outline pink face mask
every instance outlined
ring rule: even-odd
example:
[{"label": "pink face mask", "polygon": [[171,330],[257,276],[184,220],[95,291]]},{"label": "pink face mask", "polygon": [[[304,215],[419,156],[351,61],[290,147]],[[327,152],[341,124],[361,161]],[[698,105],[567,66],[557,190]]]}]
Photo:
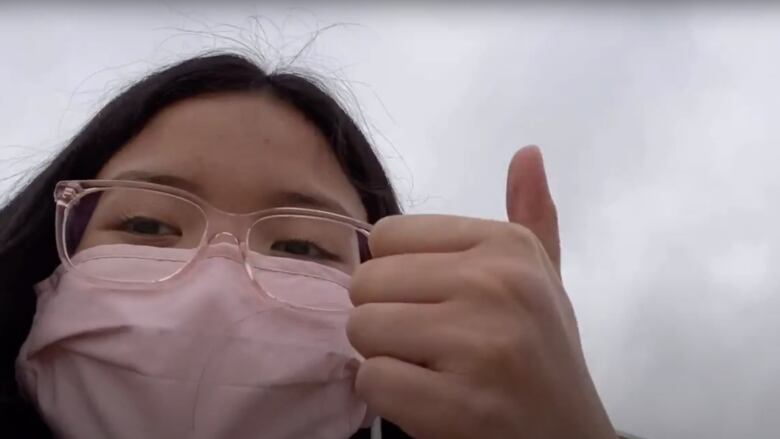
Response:
[{"label": "pink face mask", "polygon": [[[263,295],[259,286],[248,278],[237,247],[226,244],[209,246],[207,257],[179,278],[154,286],[129,286],[94,282],[61,267],[48,279],[36,286],[38,301],[33,325],[17,359],[17,379],[23,391],[37,406],[49,426],[62,438],[301,438],[345,438],[369,423],[366,405],[353,394],[353,382],[360,358],[345,338],[346,311],[320,311],[291,306]],[[293,291],[298,300],[316,303],[323,297],[348,302],[348,274],[307,262],[253,255],[256,278],[264,285],[274,284],[274,291]],[[184,263],[188,258],[186,250],[146,248],[141,254],[118,256],[114,246],[101,246],[81,252],[78,264],[92,264],[94,270],[156,270],[161,264]]]}]

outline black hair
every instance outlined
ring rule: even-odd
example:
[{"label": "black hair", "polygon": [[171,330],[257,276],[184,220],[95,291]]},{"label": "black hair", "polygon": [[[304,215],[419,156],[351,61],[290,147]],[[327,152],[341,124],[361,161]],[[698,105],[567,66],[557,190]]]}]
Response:
[{"label": "black hair", "polygon": [[268,73],[250,59],[231,53],[215,53],[191,58],[153,73],[127,88],[100,110],[53,160],[0,210],[0,434],[13,424],[12,430],[29,437],[48,437],[48,430],[35,411],[19,394],[14,373],[15,358],[30,329],[36,302],[33,285],[50,275],[59,263],[54,234],[55,206],[52,195],[55,184],[60,180],[93,178],[116,151],[138,134],[153,117],[163,109],[185,99],[211,93],[266,91],[297,109],[327,137],[339,164],[358,192],[372,224],[386,215],[400,214],[400,206],[387,176],[375,152],[355,122],[331,95],[315,80],[296,73]]}]

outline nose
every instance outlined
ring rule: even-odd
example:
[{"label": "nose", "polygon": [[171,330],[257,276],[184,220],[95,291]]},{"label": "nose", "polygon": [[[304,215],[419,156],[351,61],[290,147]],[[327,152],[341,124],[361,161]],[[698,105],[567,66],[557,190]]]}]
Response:
[{"label": "nose", "polygon": [[215,234],[208,239],[208,246],[214,249],[219,249],[225,252],[228,248],[233,249],[231,252],[237,250],[239,260],[243,263],[246,272],[250,279],[254,281],[254,273],[247,261],[246,254],[246,246],[238,237],[231,233],[223,231]]}]

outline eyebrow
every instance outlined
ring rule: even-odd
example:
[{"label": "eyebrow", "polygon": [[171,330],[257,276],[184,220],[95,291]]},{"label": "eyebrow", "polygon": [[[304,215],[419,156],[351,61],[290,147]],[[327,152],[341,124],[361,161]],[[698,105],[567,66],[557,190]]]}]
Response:
[{"label": "eyebrow", "polygon": [[314,209],[326,211],[348,217],[352,217],[344,206],[334,199],[328,197],[323,194],[312,194],[296,191],[281,191],[275,193],[271,198],[272,205],[276,207],[298,207]]},{"label": "eyebrow", "polygon": [[[320,193],[314,194],[291,190],[275,192],[269,199],[269,205],[272,207],[294,207],[307,208],[326,211],[349,217],[353,217],[343,205],[334,199]],[[179,188],[196,194],[200,194],[201,186],[185,178],[179,176],[136,170],[124,172],[115,177],[116,180],[124,180],[139,181],[159,184]]]},{"label": "eyebrow", "polygon": [[179,188],[194,193],[200,193],[200,186],[197,184],[185,178],[173,175],[164,174],[160,174],[144,171],[135,170],[124,172],[115,177],[116,180],[126,180],[146,182],[164,185]]}]

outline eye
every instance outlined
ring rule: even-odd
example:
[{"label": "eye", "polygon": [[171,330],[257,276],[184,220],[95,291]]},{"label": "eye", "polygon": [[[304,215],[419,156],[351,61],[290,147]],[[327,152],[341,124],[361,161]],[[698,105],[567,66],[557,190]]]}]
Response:
[{"label": "eye", "polygon": [[334,260],[338,258],[331,253],[323,249],[311,241],[301,240],[286,240],[284,241],[276,241],[271,246],[271,250],[286,255],[304,259],[329,259]]},{"label": "eye", "polygon": [[163,236],[169,236],[171,235],[180,236],[181,232],[175,227],[151,218],[141,217],[133,217],[125,220],[120,224],[120,229],[126,232],[140,235]]}]

